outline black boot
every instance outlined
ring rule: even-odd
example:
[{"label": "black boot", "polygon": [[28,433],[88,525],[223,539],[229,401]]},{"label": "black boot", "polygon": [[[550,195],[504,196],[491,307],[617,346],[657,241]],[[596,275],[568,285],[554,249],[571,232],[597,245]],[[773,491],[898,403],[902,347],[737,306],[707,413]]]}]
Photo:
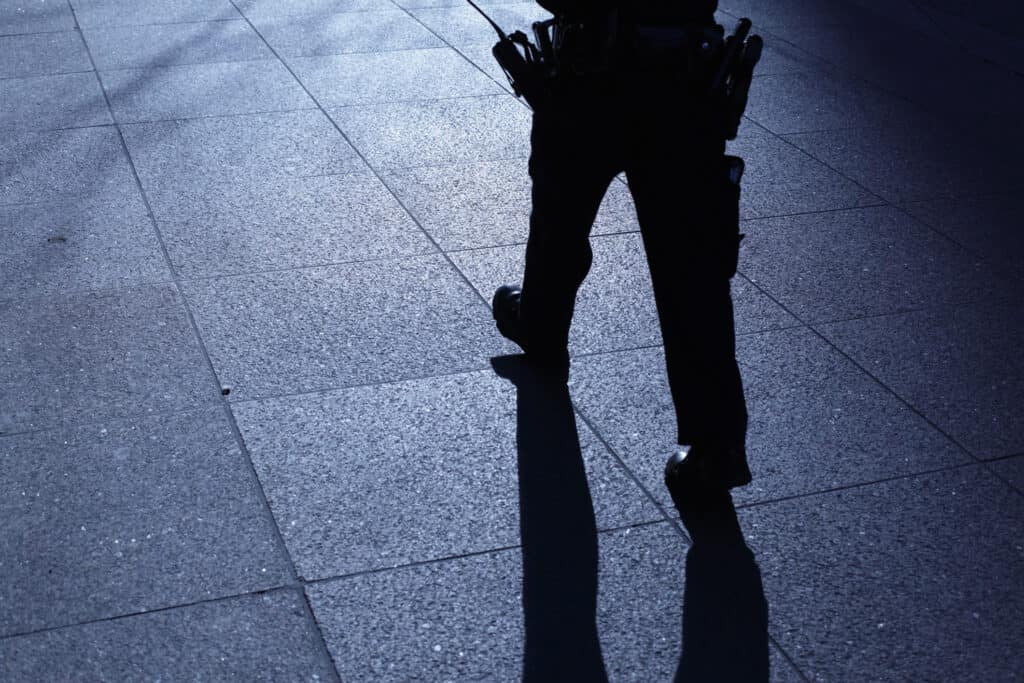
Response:
[{"label": "black boot", "polygon": [[530,341],[527,337],[526,331],[521,319],[520,310],[523,290],[517,285],[503,285],[495,291],[492,301],[492,312],[499,331],[504,337],[517,344],[533,364],[546,369],[556,370],[560,373],[568,373],[569,357],[566,347],[550,348]]}]

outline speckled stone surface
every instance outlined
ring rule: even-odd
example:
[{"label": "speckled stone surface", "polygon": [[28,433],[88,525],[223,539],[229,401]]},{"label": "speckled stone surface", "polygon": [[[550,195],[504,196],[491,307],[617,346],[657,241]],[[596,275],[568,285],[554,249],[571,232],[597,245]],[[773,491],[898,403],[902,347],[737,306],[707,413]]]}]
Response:
[{"label": "speckled stone surface", "polygon": [[978,457],[988,458],[1024,452],[1024,435],[1020,428],[1024,403],[1024,370],[1020,350],[1024,344],[1024,331],[1019,302],[1007,301],[910,313],[823,326],[821,332],[845,352]]},{"label": "speckled stone surface", "polygon": [[[314,610],[344,680],[404,681],[419,678],[443,680],[518,680],[522,673],[524,623],[521,604],[522,576],[520,553],[513,550],[322,583],[307,589]],[[610,681],[671,680],[679,659],[686,543],[666,524],[601,535],[597,626]]]},{"label": "speckled stone surface", "polygon": [[[234,409],[244,438],[300,574],[308,580],[455,556],[519,544],[516,430],[516,391],[513,385],[489,372],[422,380],[301,397],[235,404]],[[606,528],[660,519],[660,514],[581,422],[577,437],[589,478],[599,527]],[[559,457],[553,441],[551,458]]]},{"label": "speckled stone surface", "polygon": [[351,147],[322,113],[315,111],[294,112],[132,125],[123,126],[125,140],[146,191],[171,189],[186,191],[204,188],[212,181],[239,181],[324,175],[366,170],[366,166]]},{"label": "speckled stone surface", "polygon": [[66,31],[72,31],[75,26],[75,20],[68,3],[60,0],[0,0],[0,34],[6,35]]},{"label": "speckled stone surface", "polygon": [[157,67],[135,70],[101,71],[103,86],[109,96],[113,113],[119,122],[140,122],[222,115],[296,110],[312,108],[315,104],[282,64],[277,61],[251,61]]},{"label": "speckled stone surface", "polygon": [[522,158],[528,156],[529,134],[531,115],[527,108],[507,95],[497,95],[414,103],[408,102],[334,108],[327,111],[372,166],[379,168],[399,168]]},{"label": "speckled stone surface", "polygon": [[[442,47],[445,43],[405,12],[396,9],[389,3],[382,2],[388,9],[381,11],[343,11],[329,14],[330,7],[320,14],[310,9],[307,15],[266,18],[257,13],[252,20],[270,46],[283,56],[306,56],[348,53],[365,53],[424,48]],[[392,76],[400,74],[391,71]]]},{"label": "speckled stone surface", "polygon": [[[68,31],[64,32],[28,35],[7,35],[0,38],[0,53],[4,54],[4,59],[0,63],[0,78],[26,77],[86,71],[93,69],[85,46],[77,32]],[[0,35],[4,34],[2,14],[0,14]]]},{"label": "speckled stone surface", "polygon": [[979,258],[892,207],[878,207],[749,222],[745,226],[743,273],[805,322],[839,320],[983,300],[998,292],[1002,283]]},{"label": "speckled stone surface", "polygon": [[0,301],[0,433],[11,433],[65,423],[179,410],[216,400],[216,386],[189,323],[183,303],[172,285],[155,285],[123,290],[89,292],[51,297],[37,296]]},{"label": "speckled stone surface", "polygon": [[[592,268],[579,292],[570,335],[570,351],[575,354],[605,352],[661,344],[661,336],[647,262],[640,235],[635,234],[596,236],[591,239],[594,258]],[[522,282],[525,247],[520,245],[451,253],[451,258],[488,302],[498,286]],[[740,333],[796,325],[797,321],[741,277],[734,280],[735,316]]]},{"label": "speckled stone surface", "polygon": [[110,421],[69,429],[0,438],[0,505],[5,523],[0,532],[0,566],[6,579],[0,589],[0,634],[10,635],[270,588],[289,581],[289,571],[266,508],[261,505],[255,483],[220,406],[203,411],[121,422]]},{"label": "speckled stone surface", "polygon": [[1024,571],[1019,531],[1024,520],[1024,497],[977,466],[762,506],[742,511],[741,518],[748,543],[757,555],[770,608],[770,630],[810,680],[849,680],[853,671],[857,680],[1016,680],[1023,664],[1020,646],[1024,633],[1020,615],[1024,605],[1019,581]]},{"label": "speckled stone surface", "polygon": [[356,261],[436,252],[434,245],[375,176],[363,173],[305,178],[285,178],[264,182],[211,184],[186,193],[173,191],[150,193],[150,200],[174,266],[186,278]]},{"label": "speckled stone surface", "polygon": [[25,129],[42,130],[72,127],[96,126],[113,123],[95,73],[69,73],[53,75],[6,79],[0,80],[0,126],[4,129]]},{"label": "speckled stone surface", "polygon": [[201,63],[272,59],[273,54],[247,22],[240,19],[235,21],[204,22],[139,26],[119,26],[86,28],[82,33],[99,70],[122,69],[143,69],[151,67]]},{"label": "speckled stone surface", "polygon": [[[384,173],[382,178],[429,234],[447,251],[526,242],[529,226],[531,183],[525,158],[492,162],[403,169]],[[632,199],[625,184],[616,180],[610,184],[593,228],[593,234],[629,232],[637,230],[638,226]]]},{"label": "speckled stone surface", "polygon": [[999,476],[1008,482],[1020,492],[1024,495],[1024,456],[1018,456],[990,463],[990,468]]},{"label": "speckled stone surface", "polygon": [[786,140],[890,202],[912,202],[954,196],[965,196],[1004,191],[1013,191],[1024,186],[1013,156],[989,155],[987,144],[977,140],[975,130],[964,132],[892,125],[861,129],[828,131],[784,136]]},{"label": "speckled stone surface", "polygon": [[185,23],[190,22],[221,21],[239,19],[239,14],[230,0],[73,0],[72,4],[79,24],[83,27]]},{"label": "speckled stone surface", "polygon": [[[490,78],[478,70],[474,65],[449,47],[299,58],[288,60],[299,78],[322,106],[329,107],[414,100],[430,100],[502,93],[502,89]],[[348,17],[359,16],[351,13],[337,16]],[[382,73],[390,74],[387,78],[379,78]]]},{"label": "speckled stone surface", "polygon": [[[816,336],[805,330],[787,330],[739,337],[738,353],[750,417],[747,445],[753,483],[734,492],[738,503],[763,501],[946,467],[971,461],[969,457]],[[670,506],[669,495],[662,482],[662,467],[676,439],[675,416],[665,373],[661,348],[588,357],[573,362],[571,388],[580,411],[648,488]]]},{"label": "speckled stone surface", "polygon": [[[409,10],[414,17],[455,47],[477,44],[493,44],[497,41],[494,29],[469,5],[456,5],[449,7],[417,7]],[[508,33],[519,30],[529,33],[530,24],[550,18],[551,14],[534,2],[488,3],[487,13]],[[439,2],[438,5],[454,3]],[[413,7],[409,2],[406,6]]]},{"label": "speckled stone surface", "polygon": [[0,676],[7,680],[60,680],[65,681],[199,679],[216,680],[283,681],[336,680],[336,675],[317,643],[319,637],[307,615],[302,596],[292,591],[280,591],[201,604],[8,639],[0,641]]},{"label": "speckled stone surface", "polygon": [[235,4],[243,14],[255,23],[263,23],[270,20],[284,18],[324,17],[339,13],[394,10],[396,5],[390,0],[235,0]]},{"label": "speckled stone surface", "polygon": [[146,282],[170,281],[171,277],[152,223],[141,200],[128,202],[69,202],[0,207],[0,270],[4,275],[4,297],[46,293],[51,294],[80,290],[114,288]]},{"label": "speckled stone surface", "polygon": [[138,199],[138,188],[116,130],[112,126],[72,130],[54,131],[4,131],[4,143],[0,148],[0,204],[8,204],[51,201],[62,199],[73,201],[90,201],[98,198],[127,200]]},{"label": "speckled stone surface", "polygon": [[230,398],[240,400],[404,379],[487,368],[491,357],[516,350],[496,333],[488,307],[468,286],[441,256],[427,256],[191,282],[184,285],[202,334],[220,380],[234,388]]}]

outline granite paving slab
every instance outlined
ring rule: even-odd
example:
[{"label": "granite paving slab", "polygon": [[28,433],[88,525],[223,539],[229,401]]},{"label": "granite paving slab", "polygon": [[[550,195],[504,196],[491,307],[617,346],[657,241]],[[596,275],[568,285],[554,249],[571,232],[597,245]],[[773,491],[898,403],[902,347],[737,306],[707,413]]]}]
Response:
[{"label": "granite paving slab", "polygon": [[6,133],[11,129],[50,129],[74,127],[99,126],[113,122],[102,91],[94,73],[84,72],[0,80],[0,128]]},{"label": "granite paving slab", "polygon": [[265,182],[215,183],[188,192],[160,191],[150,193],[150,202],[175,269],[185,277],[202,277],[283,268],[340,263],[436,252],[435,246],[376,177],[368,172],[305,178],[283,178]]},{"label": "granite paving slab", "polygon": [[[450,557],[518,544],[520,490],[517,485],[516,388],[490,371],[465,375],[419,380],[298,397],[234,404],[238,423],[298,571],[305,579],[317,579]],[[554,434],[541,435],[549,449],[532,455],[544,458],[551,471],[572,457],[588,477],[600,529],[661,519],[659,513],[584,425],[577,425],[577,431],[566,436],[566,446]],[[563,403],[551,408],[572,411],[568,398]],[[519,457],[519,470],[531,466]]]},{"label": "granite paving slab", "polygon": [[[756,67],[755,72],[758,77],[811,72],[823,78],[832,68],[820,59],[806,52],[793,43],[765,32],[758,26],[754,28],[755,33],[762,34],[764,45],[762,56]],[[718,20],[730,30],[734,27],[734,22],[721,18]],[[763,97],[771,90],[757,86]]]},{"label": "granite paving slab", "polygon": [[0,207],[0,271],[3,275],[4,297],[44,294],[58,295],[63,292],[96,289],[111,289],[143,283],[169,281],[171,276],[154,228],[142,201],[138,197],[129,202],[90,201],[37,204]]},{"label": "granite paving slab", "polygon": [[74,681],[115,680],[227,680],[265,681],[336,680],[336,674],[316,644],[319,637],[306,615],[303,598],[294,591],[276,591],[260,595],[239,597],[8,639],[0,640],[0,676],[7,680],[51,680]]},{"label": "granite paving slab", "polygon": [[[738,337],[738,354],[750,418],[747,440],[748,457],[754,483],[733,493],[738,503],[759,502],[952,466],[970,461],[969,457],[853,364],[807,330],[793,329]],[[665,375],[663,351],[659,348],[594,356],[574,361],[571,382],[572,393],[582,414],[639,478],[666,505],[672,504],[661,479],[664,463],[676,440],[675,415]]]},{"label": "granite paving slab", "polygon": [[125,421],[107,421],[86,426],[0,438],[0,505],[5,523],[0,532],[0,566],[6,578],[0,590],[0,632],[4,636],[271,588],[289,581],[289,568],[245,460],[239,450],[223,410],[218,406],[206,410]]},{"label": "granite paving slab", "polygon": [[[526,159],[512,159],[503,161],[404,169],[384,172],[383,179],[425,230],[447,251],[526,242],[529,226],[531,184]],[[593,234],[629,232],[639,229],[629,190],[622,182],[611,182],[594,225]]]},{"label": "granite paving slab", "polygon": [[[570,352],[574,354],[597,353],[662,344],[661,336],[647,262],[640,235],[636,233],[628,235],[600,236],[591,239],[594,256],[592,268],[579,292],[570,335]],[[451,258],[485,300],[489,301],[498,285],[522,282],[525,246],[519,245],[451,253]],[[736,278],[736,316],[739,332],[749,332],[798,324],[796,320],[741,278]]]},{"label": "granite paving slab", "polygon": [[0,412],[0,433],[34,430],[66,423],[101,420],[185,409],[217,400],[216,386],[189,323],[184,304],[173,285],[165,284],[124,289],[0,300]]},{"label": "granite paving slab", "polygon": [[336,174],[366,170],[366,165],[327,118],[320,111],[298,111],[123,126],[125,140],[144,187],[150,193],[157,191],[201,192],[211,183],[221,181],[269,181],[276,179]]},{"label": "granite paving slab", "polygon": [[4,131],[4,144],[0,146],[0,204],[11,204],[68,200],[111,200],[125,202],[138,201],[139,195],[130,164],[116,129],[111,126],[72,130],[50,131]]},{"label": "granite paving slab", "polygon": [[999,290],[1003,281],[979,258],[893,207],[875,207],[747,222],[742,272],[792,313],[807,322],[847,319],[986,299]]},{"label": "granite paving slab", "polygon": [[[493,45],[497,40],[495,31],[479,13],[467,4],[448,7],[418,7],[409,10],[413,16],[453,47],[460,48],[467,45],[482,44]],[[531,23],[551,18],[552,14],[534,2],[511,2],[488,5],[488,14],[508,33],[518,30],[529,32]]]},{"label": "granite paving slab", "polygon": [[852,358],[979,458],[992,458],[1024,452],[1024,432],[1020,429],[1024,371],[1020,353],[1024,340],[1020,300],[1009,299],[821,326],[821,332]]},{"label": "granite paving slab", "polygon": [[[342,11],[335,13],[309,11],[309,15],[260,17],[253,18],[255,25],[270,45],[282,56],[311,56],[350,53],[375,53],[387,51],[443,47],[445,43],[408,14],[388,4],[388,9],[377,11]],[[402,75],[392,71],[389,76]]]},{"label": "granite paving slab", "polygon": [[184,285],[220,381],[233,387],[231,399],[241,400],[476,370],[487,367],[489,357],[514,352],[514,347],[497,335],[489,309],[442,256],[423,256],[191,282]]},{"label": "granite paving slab", "polygon": [[748,219],[879,205],[883,200],[786,141],[749,123],[741,127],[738,138],[728,144],[728,153],[745,159],[745,171],[741,185],[741,218]]},{"label": "granite paving slab", "polygon": [[1019,492],[1024,496],[1024,456],[1019,456],[993,462],[989,466],[993,472],[1011,484]]},{"label": "granite paving slab", "polygon": [[851,676],[859,680],[962,680],[1013,681],[1022,669],[1022,596],[1019,579],[1024,571],[1019,530],[1024,520],[1024,497],[979,467],[969,467],[752,508],[740,513],[749,544],[757,554],[770,607],[770,630],[810,680],[851,680]]},{"label": "granite paving slab", "polygon": [[896,125],[867,129],[819,132],[785,136],[791,142],[811,155],[894,204],[952,197],[968,197],[1003,192],[1012,192],[1024,185],[1012,155],[993,154],[991,146],[981,144],[976,135],[932,129],[910,129]]},{"label": "granite paving slab", "polygon": [[3,58],[0,62],[0,79],[58,74],[93,70],[87,51],[78,33],[71,31],[53,33],[25,35],[0,36],[0,54]]},{"label": "granite paving slab", "polygon": [[[415,100],[433,100],[505,93],[496,83],[451,48],[426,49],[339,55],[325,57],[291,58],[289,62],[297,76],[323,107],[335,107]],[[347,14],[338,16],[350,17],[359,15]]]},{"label": "granite paving slab", "polygon": [[1020,209],[1017,194],[1006,194],[955,200],[951,199],[911,203],[903,207],[915,217],[982,257],[989,263],[1019,277],[1024,274],[1024,235],[1020,229]]},{"label": "granite paving slab", "polygon": [[393,103],[332,108],[327,112],[372,166],[386,169],[524,158],[528,155],[531,112],[508,94],[449,100]]},{"label": "granite paving slab", "polygon": [[390,0],[235,0],[234,3],[244,15],[255,23],[261,23],[282,18],[312,17],[317,16],[322,17],[338,13],[394,10],[396,5]]},{"label": "granite paving slab", "polygon": [[232,21],[202,22],[166,25],[122,26],[86,28],[82,32],[99,70],[133,69],[201,63],[274,59],[274,55],[248,23],[242,20]]},{"label": "granite paving slab", "polygon": [[314,108],[315,104],[282,63],[275,60],[199,64],[101,72],[100,76],[111,103],[111,108],[119,122],[141,122],[194,117],[296,110]]},{"label": "granite paving slab", "polygon": [[[519,680],[522,676],[526,625],[522,610],[523,570],[519,551],[511,550],[326,582],[306,589],[343,680],[401,681],[422,678],[445,680]],[[596,621],[610,681],[670,680],[679,659],[685,543],[666,523],[649,527],[600,535],[599,591]],[[575,670],[586,668],[585,655],[600,657],[600,652],[576,650]],[[585,625],[586,617],[563,613],[566,625]],[[538,619],[555,619],[559,605]],[[564,558],[577,565],[579,558]]]},{"label": "granite paving slab", "polygon": [[0,0],[0,35],[27,34],[49,32],[72,31],[75,27],[75,19],[66,0]]},{"label": "granite paving slab", "polygon": [[71,0],[79,25],[85,28],[100,26],[118,26],[236,20],[241,17],[230,0]]}]

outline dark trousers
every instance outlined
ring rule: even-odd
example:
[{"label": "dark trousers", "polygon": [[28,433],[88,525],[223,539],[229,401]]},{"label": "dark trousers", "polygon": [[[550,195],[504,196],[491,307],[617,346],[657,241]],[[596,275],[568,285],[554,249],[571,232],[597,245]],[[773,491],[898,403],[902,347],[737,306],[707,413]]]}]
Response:
[{"label": "dark trousers", "polygon": [[562,83],[550,101],[535,111],[531,140],[532,209],[521,308],[524,331],[532,349],[565,349],[577,292],[592,263],[589,233],[605,192],[618,173],[625,173],[635,204],[648,261],[665,350],[669,383],[676,411],[679,444],[716,444],[744,451],[747,415],[736,355],[730,280],[735,273],[738,247],[738,187],[728,181],[724,155],[725,146],[706,100],[686,93],[685,88],[669,75],[633,75],[580,79]]}]

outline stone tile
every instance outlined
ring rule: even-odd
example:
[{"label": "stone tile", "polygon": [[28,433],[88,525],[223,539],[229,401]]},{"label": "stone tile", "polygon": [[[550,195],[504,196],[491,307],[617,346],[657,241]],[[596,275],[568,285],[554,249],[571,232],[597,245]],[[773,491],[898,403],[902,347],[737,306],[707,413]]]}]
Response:
[{"label": "stone tile", "polygon": [[458,46],[458,51],[493,79],[500,86],[509,93],[513,92],[506,75],[492,54],[493,43],[479,43],[475,44]]},{"label": "stone tile", "polygon": [[[498,161],[449,166],[412,168],[386,172],[382,178],[422,226],[446,251],[527,242],[531,204],[531,186],[526,159]],[[620,182],[612,182],[594,224],[594,234],[600,234],[636,231],[638,226],[632,199],[626,186]]]},{"label": "stone tile", "polygon": [[[640,234],[592,237],[594,260],[591,271],[579,293],[570,338],[570,352],[575,355],[604,352],[661,344],[661,336],[645,254]],[[488,302],[496,288],[502,284],[522,282],[525,247],[521,245],[452,253],[451,258]],[[743,332],[797,324],[795,320],[741,279],[737,279],[736,295],[738,328]]]},{"label": "stone tile", "polygon": [[389,5],[388,9],[380,11],[341,12],[337,13],[315,12],[298,16],[273,16],[253,21],[267,41],[281,56],[310,56],[352,53],[374,53],[386,51],[441,47],[445,44],[421,24],[404,12]]},{"label": "stone tile", "polygon": [[925,124],[929,120],[925,112],[919,112],[906,103],[873,88],[867,87],[829,73],[801,71],[797,73],[755,76],[745,116],[777,134],[786,134],[873,126],[899,118]]},{"label": "stone tile", "polygon": [[[519,552],[508,551],[359,576],[316,585],[306,589],[343,680],[405,681],[422,677],[449,680],[518,680],[522,677],[525,625],[521,606],[523,575]],[[680,537],[665,524],[600,535],[600,565],[586,569],[600,571],[596,623],[610,680],[637,681],[670,680],[679,660],[685,545]],[[557,605],[537,617],[540,629],[553,619],[583,627],[589,619],[584,614],[560,613]],[[584,664],[580,650],[575,650],[571,665],[577,672]],[[557,552],[539,561],[558,562]],[[581,560],[575,557],[568,560],[577,565]],[[566,640],[584,640],[566,635]]]},{"label": "stone tile", "polygon": [[747,219],[815,212],[882,204],[881,199],[780,138],[747,124],[741,130],[738,139],[728,144],[729,153],[743,158],[746,163],[741,196],[741,218]]},{"label": "stone tile", "polygon": [[436,252],[436,248],[375,176],[361,173],[298,179],[280,179],[263,183],[218,183],[186,193],[172,191],[151,193],[151,203],[175,268],[187,278],[314,265],[321,265]]},{"label": "stone tile", "polygon": [[232,399],[241,400],[483,369],[492,356],[515,352],[513,347],[496,333],[489,309],[441,256],[425,256],[193,282],[186,285],[192,308],[221,381],[233,387]]},{"label": "stone tile", "polygon": [[8,680],[156,680],[160,679],[273,681],[286,680],[334,680],[335,674],[315,643],[319,637],[306,614],[303,598],[293,591],[280,591],[201,604],[8,639],[0,641],[0,676]]},{"label": "stone tile", "polygon": [[[503,93],[500,87],[455,51],[448,48],[443,48],[305,58],[294,58],[289,61],[298,77],[322,106],[329,107],[415,100],[433,100]],[[381,78],[381,74],[388,74],[388,78]]]},{"label": "stone tile", "polygon": [[168,122],[123,126],[125,140],[144,187],[148,193],[171,191],[199,192],[212,183],[221,181],[246,182],[335,174],[366,170],[365,164],[326,117],[317,110]]},{"label": "stone tile", "polygon": [[[520,495],[515,474],[530,466],[516,456],[516,390],[512,385],[488,372],[420,380],[299,397],[235,404],[234,412],[292,556],[303,578],[316,579],[461,555],[518,544]],[[662,518],[660,514],[586,428],[580,423],[575,434],[549,435],[551,442],[540,467],[559,473],[576,465],[588,475],[599,527],[606,528]],[[563,404],[552,398],[552,412],[573,410],[566,394]]]},{"label": "stone tile", "polygon": [[71,0],[78,22],[84,28],[91,28],[99,26],[116,26],[236,20],[241,16],[229,0]]},{"label": "stone tile", "polygon": [[171,285],[154,285],[130,290],[83,293],[59,297],[0,300],[0,386],[4,394],[0,404],[0,432],[17,432],[72,422],[93,421],[184,409],[217,400],[215,386],[177,292]]},{"label": "stone tile", "polygon": [[[451,45],[460,48],[467,45],[482,44],[492,45],[497,42],[497,36],[493,28],[471,7],[466,4],[448,7],[426,7],[411,9],[410,12],[427,27]],[[551,13],[533,2],[512,2],[488,5],[488,14],[507,32],[519,30],[529,33],[531,23],[551,18]]]},{"label": "stone tile", "polygon": [[116,129],[112,127],[40,132],[34,131],[4,131],[4,143],[0,148],[0,204],[9,204],[68,200],[79,201],[109,200],[127,203],[139,200],[138,187]]},{"label": "stone tile", "polygon": [[1018,276],[1024,275],[1024,238],[1019,228],[1020,212],[1017,195],[1007,194],[956,200],[950,199],[906,204],[904,208],[915,217],[982,257],[992,265]]},{"label": "stone tile", "polygon": [[[764,45],[762,56],[755,69],[755,73],[758,77],[783,75],[807,72],[816,73],[820,77],[825,77],[824,72],[830,71],[829,65],[818,58],[806,52],[793,43],[772,35],[763,35]],[[768,96],[768,89],[757,86],[758,91],[763,98]],[[724,24],[730,31],[735,23],[725,20]],[[753,32],[760,34],[764,32],[759,27],[755,27]]]},{"label": "stone tile", "polygon": [[92,67],[85,47],[76,31],[28,35],[0,36],[0,52],[3,56],[0,66],[0,79],[91,71]]},{"label": "stone tile", "polygon": [[0,0],[0,35],[25,34],[49,32],[72,31],[75,27],[75,20],[68,3],[64,0]]},{"label": "stone tile", "polygon": [[3,275],[5,297],[35,294],[57,294],[68,291],[117,288],[148,282],[170,281],[171,277],[153,225],[141,200],[137,198],[130,203],[89,201],[0,207],[0,271]]},{"label": "stone tile", "polygon": [[0,534],[0,566],[6,579],[0,589],[0,633],[9,635],[271,588],[289,581],[286,559],[275,538],[271,522],[223,411],[217,406],[203,411],[0,438],[0,462],[2,467],[0,509],[6,522]]},{"label": "stone tile", "polygon": [[1019,301],[1007,300],[910,313],[822,326],[822,332],[846,353],[978,457],[991,458],[1024,452],[1024,435],[1019,428],[1024,404],[1024,370],[1020,353],[1024,340],[1024,330]]},{"label": "stone tile", "polygon": [[154,121],[168,119],[306,109],[313,108],[315,104],[285,67],[279,61],[252,61],[246,62],[188,65],[102,72],[103,87],[109,95],[112,109],[119,122]]},{"label": "stone tile", "polygon": [[1024,456],[1020,456],[994,462],[989,465],[990,469],[996,474],[1008,482],[1020,492],[1024,495]]},{"label": "stone tile", "polygon": [[94,73],[86,72],[0,80],[0,129],[39,129],[94,126],[113,123],[101,89]]},{"label": "stone tile", "polygon": [[810,680],[845,680],[853,672],[862,680],[947,680],[952,674],[959,680],[1013,681],[1023,666],[1020,644],[1024,635],[1019,617],[1022,609],[1020,529],[1024,519],[1024,498],[979,468],[972,467],[751,508],[741,513],[749,544],[757,554],[770,607],[770,630]]},{"label": "stone tile", "polygon": [[756,221],[745,225],[743,273],[804,322],[848,319],[986,299],[999,290],[1000,283],[980,259],[891,206]]},{"label": "stone tile", "polygon": [[243,14],[255,23],[259,24],[282,18],[315,17],[325,17],[337,13],[393,10],[396,4],[389,0],[234,0],[236,4]]},{"label": "stone tile", "polygon": [[887,126],[868,129],[820,132],[785,136],[788,140],[817,159],[893,203],[904,203],[949,197],[965,197],[1002,192],[1012,192],[1024,185],[1015,161],[985,145],[978,145],[971,137],[960,132],[925,129],[906,129],[899,126]]},{"label": "stone tile", "polygon": [[363,153],[371,165],[380,168],[391,168],[464,163],[528,157],[531,114],[527,108],[506,94],[451,100],[394,103],[336,108],[328,112],[357,149]]},{"label": "stone tile", "polygon": [[82,31],[99,70],[134,69],[211,62],[220,62],[274,59],[274,55],[247,22],[239,20],[162,25],[87,28]]},{"label": "stone tile", "polygon": [[[878,384],[807,330],[786,330],[739,337],[737,351],[750,417],[747,446],[754,483],[733,493],[738,503],[758,502],[940,468],[969,461],[963,453]],[[675,414],[668,388],[661,348],[588,357],[574,362],[571,389],[581,412],[638,477],[666,505],[672,504],[661,480],[664,461],[676,440]]]}]

